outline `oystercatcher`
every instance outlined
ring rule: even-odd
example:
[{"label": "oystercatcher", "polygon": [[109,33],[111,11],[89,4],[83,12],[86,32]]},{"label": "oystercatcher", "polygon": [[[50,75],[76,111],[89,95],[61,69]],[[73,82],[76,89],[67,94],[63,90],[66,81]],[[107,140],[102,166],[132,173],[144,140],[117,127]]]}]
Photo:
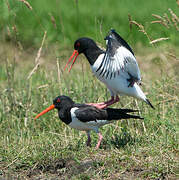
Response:
[{"label": "oystercatcher", "polygon": [[91,129],[97,133],[98,133],[99,139],[97,144],[96,147],[98,149],[102,140],[103,137],[99,131],[99,127],[103,126],[103,125],[111,123],[114,120],[127,119],[131,118],[138,119],[144,119],[140,117],[140,116],[128,114],[126,113],[132,112],[136,112],[136,110],[128,109],[116,109],[112,108],[100,109],[90,105],[84,104],[78,104],[73,101],[70,97],[66,96],[62,95],[64,96],[60,96],[56,97],[53,101],[53,104],[43,111],[36,116],[35,119],[39,118],[42,115],[55,108],[58,110],[58,115],[61,120],[66,124],[73,128],[84,131],[86,131],[88,138],[87,142],[87,146],[90,146],[91,141],[90,134]]},{"label": "oystercatcher", "polygon": [[122,37],[113,30],[111,30],[105,39],[106,41],[107,47],[106,51],[101,50],[92,39],[85,37],[77,39],[74,44],[74,51],[72,55],[66,65],[64,69],[65,70],[71,60],[75,57],[69,70],[70,71],[72,67],[75,62],[78,55],[82,53],[86,56],[87,59],[90,64],[92,71],[98,79],[104,83],[110,91],[111,97],[110,101],[100,103],[96,103],[90,104],[100,108],[104,108],[115,103],[119,101],[118,94],[123,95],[131,96],[140,99],[144,101],[153,108],[154,108],[141,89],[138,84],[140,83],[141,79],[139,67],[135,57],[132,49]]}]

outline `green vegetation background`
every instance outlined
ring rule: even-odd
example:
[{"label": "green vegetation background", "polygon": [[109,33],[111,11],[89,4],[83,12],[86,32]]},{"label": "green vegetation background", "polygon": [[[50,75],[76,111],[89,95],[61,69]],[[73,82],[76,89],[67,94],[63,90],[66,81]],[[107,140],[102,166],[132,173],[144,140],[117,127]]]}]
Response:
[{"label": "green vegetation background", "polygon": [[[45,0],[33,0],[29,2],[33,9],[32,11],[25,6],[21,1],[15,0],[1,0],[0,5],[0,29],[2,33],[1,39],[5,39],[14,38],[19,40],[27,46],[37,45],[41,40],[44,30],[47,30],[48,34],[48,41],[50,42],[57,43],[63,46],[72,44],[74,40],[81,36],[88,36],[93,38],[98,41],[103,42],[104,37],[108,31],[112,28],[116,29],[124,38],[128,40],[130,44],[134,45],[139,42],[143,44],[147,45],[148,41],[143,33],[139,33],[137,28],[133,28],[131,32],[129,28],[128,14],[132,15],[132,19],[145,26],[146,32],[151,35],[153,39],[161,37],[169,37],[171,42],[179,46],[179,38],[176,39],[177,33],[174,27],[164,29],[161,25],[155,24],[151,24],[151,20],[156,20],[151,14],[156,14],[163,16],[165,12],[170,18],[170,14],[168,10],[170,8],[177,14],[179,14],[179,8],[178,8],[175,0],[157,0],[153,1],[133,0],[116,0],[112,1],[108,0]],[[7,37],[7,27],[12,34],[13,32],[12,26],[14,25],[17,31],[16,36]]]}]

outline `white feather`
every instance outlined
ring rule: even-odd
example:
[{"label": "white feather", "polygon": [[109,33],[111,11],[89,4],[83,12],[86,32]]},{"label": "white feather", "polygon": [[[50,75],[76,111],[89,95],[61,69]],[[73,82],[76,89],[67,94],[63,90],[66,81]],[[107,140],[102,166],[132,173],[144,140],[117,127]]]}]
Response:
[{"label": "white feather", "polygon": [[[139,86],[135,83],[133,87],[127,87],[129,86],[129,82],[130,81],[126,80],[130,78],[128,72],[133,76],[140,80],[141,79],[140,75],[140,71],[137,63],[135,58],[131,52],[124,47],[119,47],[116,54],[114,56],[112,60],[110,59],[108,60],[112,61],[112,66],[114,67],[109,67],[109,65],[104,68],[114,72],[116,72],[116,68],[118,73],[119,70],[119,75],[117,72],[115,78],[113,76],[110,80],[110,78],[106,78],[106,75],[102,76],[103,72],[100,76],[100,73],[104,65],[98,70],[102,62],[105,55],[104,53],[99,56],[95,62],[91,67],[92,71],[97,78],[105,84],[110,91],[111,95],[118,95],[116,94],[132,96],[139,99],[146,101],[146,97],[145,95]],[[125,63],[125,60],[127,60],[127,63]],[[110,56],[106,57],[109,58],[109,57]]]}]

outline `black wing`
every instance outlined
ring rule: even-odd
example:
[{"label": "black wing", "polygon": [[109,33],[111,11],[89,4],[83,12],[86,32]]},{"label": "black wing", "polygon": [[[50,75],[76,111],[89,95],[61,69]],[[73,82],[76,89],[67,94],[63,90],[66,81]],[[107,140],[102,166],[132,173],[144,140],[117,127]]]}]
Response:
[{"label": "black wing", "polygon": [[106,110],[99,109],[93,106],[87,105],[82,105],[78,104],[74,106],[79,108],[75,111],[76,118],[77,117],[80,121],[84,122],[93,121],[102,120],[106,120],[108,116]]},{"label": "black wing", "polygon": [[99,109],[93,106],[77,104],[77,105],[74,106],[80,108],[76,110],[75,113],[76,116],[80,121],[85,122],[101,120],[112,120],[129,119],[131,118],[136,119],[143,119],[143,118],[137,115],[130,114],[126,114],[132,112],[137,112],[137,110],[127,109],[117,109],[113,108]]},{"label": "black wing", "polygon": [[[109,33],[107,37],[105,38],[106,40],[111,39],[113,39],[113,42],[111,40],[111,44],[112,42],[113,44],[113,49],[115,45],[117,47],[115,48],[122,46],[124,46],[126,48],[134,55],[134,53],[132,49],[124,39],[113,29],[109,32]],[[114,49],[111,50],[112,52],[113,50]],[[111,49],[111,47],[109,48]]]}]

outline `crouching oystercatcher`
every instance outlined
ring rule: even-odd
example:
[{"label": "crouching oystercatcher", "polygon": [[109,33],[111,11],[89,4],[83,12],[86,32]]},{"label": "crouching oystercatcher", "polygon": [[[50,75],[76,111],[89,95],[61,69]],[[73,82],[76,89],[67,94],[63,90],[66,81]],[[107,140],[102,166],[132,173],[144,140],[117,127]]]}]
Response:
[{"label": "crouching oystercatcher", "polygon": [[58,110],[58,115],[59,117],[63,122],[71,127],[79,130],[86,131],[88,138],[87,142],[87,146],[90,146],[91,141],[90,134],[91,129],[97,133],[98,133],[99,138],[96,147],[98,149],[102,140],[103,137],[99,131],[99,127],[103,126],[103,125],[111,123],[114,120],[127,119],[131,118],[138,119],[144,119],[139,116],[126,113],[134,112],[137,110],[127,109],[116,109],[112,108],[100,109],[90,105],[84,104],[78,104],[73,101],[70,97],[66,96],[58,96],[53,100],[53,104],[36,116],[35,119],[39,118],[42,115],[55,108]]},{"label": "crouching oystercatcher", "polygon": [[123,38],[113,30],[111,30],[105,39],[107,46],[106,51],[101,50],[92,39],[85,37],[77,39],[74,44],[74,51],[72,55],[66,65],[64,69],[65,70],[69,63],[74,57],[72,64],[69,70],[70,71],[72,67],[75,62],[78,55],[83,53],[86,57],[91,66],[92,71],[98,79],[104,83],[110,91],[111,97],[110,101],[100,103],[96,103],[90,104],[100,108],[104,108],[115,103],[119,101],[118,94],[123,95],[131,96],[140,99],[144,101],[153,108],[154,108],[141,89],[138,84],[140,83],[141,79],[139,67],[133,52],[131,48]]}]

